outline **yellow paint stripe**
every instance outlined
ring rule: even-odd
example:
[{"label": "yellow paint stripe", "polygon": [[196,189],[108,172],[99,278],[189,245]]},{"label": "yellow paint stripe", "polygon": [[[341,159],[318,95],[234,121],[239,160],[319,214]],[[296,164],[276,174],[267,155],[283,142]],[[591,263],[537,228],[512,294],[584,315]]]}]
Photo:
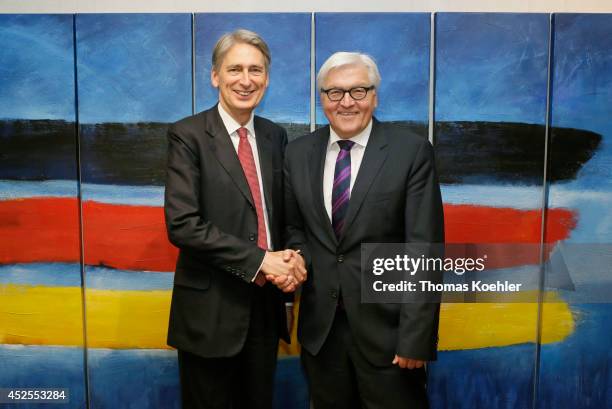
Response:
[{"label": "yellow paint stripe", "polygon": [[[537,303],[464,303],[462,304],[442,304],[441,309],[441,317],[439,335],[439,350],[459,350],[492,347],[500,347],[523,343],[536,341],[537,325]],[[543,305],[542,337],[541,342],[545,344],[560,342],[573,333],[575,326],[574,320],[569,306],[554,293],[546,293],[549,301]]]},{"label": "yellow paint stripe", "polygon": [[81,291],[79,287],[39,287],[9,284],[0,286],[0,343],[7,344],[83,346],[82,312]]},{"label": "yellow paint stripe", "polygon": [[172,292],[164,290],[138,291],[125,291],[88,289],[86,293],[88,346],[96,348],[117,348],[121,349],[138,348],[169,348],[166,344],[166,339],[169,316],[169,309]]},{"label": "yellow paint stripe", "polygon": [[[13,344],[83,346],[80,287],[52,287],[17,285],[2,285],[0,289],[0,343]],[[154,349],[169,348],[165,345],[171,291],[128,291],[88,289],[86,294],[88,334],[88,346],[99,348],[150,348]],[[439,350],[456,350],[504,346],[535,341],[537,317],[537,303],[475,303],[471,304],[442,304]],[[549,300],[554,299],[560,302],[544,303],[543,343],[560,342],[574,331],[574,321],[569,307],[553,293],[548,293]],[[299,351],[295,342],[289,346],[282,344],[279,351],[281,355],[296,355]],[[296,339],[294,330],[292,339]]]}]

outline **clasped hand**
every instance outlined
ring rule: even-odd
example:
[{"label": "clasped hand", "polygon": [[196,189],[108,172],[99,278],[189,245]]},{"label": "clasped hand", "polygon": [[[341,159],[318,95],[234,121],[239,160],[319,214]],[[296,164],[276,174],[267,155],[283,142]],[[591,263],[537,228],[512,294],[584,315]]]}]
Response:
[{"label": "clasped hand", "polygon": [[284,292],[293,292],[307,279],[307,273],[303,257],[295,250],[287,249],[282,251],[270,252],[266,252],[261,269],[267,280],[271,282]]}]

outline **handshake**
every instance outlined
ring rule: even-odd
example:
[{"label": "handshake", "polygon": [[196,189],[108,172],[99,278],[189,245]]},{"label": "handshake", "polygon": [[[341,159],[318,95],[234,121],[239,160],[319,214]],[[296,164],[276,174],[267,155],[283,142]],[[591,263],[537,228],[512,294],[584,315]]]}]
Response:
[{"label": "handshake", "polygon": [[287,249],[282,251],[270,252],[266,252],[260,272],[264,274],[267,281],[271,282],[284,292],[293,292],[306,280],[307,276],[304,259],[298,251]]}]

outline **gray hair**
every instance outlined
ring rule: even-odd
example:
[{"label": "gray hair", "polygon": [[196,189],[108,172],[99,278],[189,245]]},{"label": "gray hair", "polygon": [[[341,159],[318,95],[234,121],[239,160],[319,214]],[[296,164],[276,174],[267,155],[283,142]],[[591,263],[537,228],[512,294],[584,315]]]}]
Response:
[{"label": "gray hair", "polygon": [[381,77],[377,66],[373,58],[367,54],[356,52],[336,52],[328,58],[318,71],[317,78],[317,85],[319,89],[322,89],[329,73],[334,69],[346,66],[362,66],[367,69],[369,80],[374,87],[378,88],[381,81]]},{"label": "gray hair", "polygon": [[213,50],[212,57],[212,68],[214,71],[218,71],[226,54],[235,44],[247,44],[255,47],[263,54],[265,62],[265,68],[267,72],[271,63],[271,57],[269,48],[263,38],[256,33],[245,29],[240,29],[223,35],[217,42]]}]

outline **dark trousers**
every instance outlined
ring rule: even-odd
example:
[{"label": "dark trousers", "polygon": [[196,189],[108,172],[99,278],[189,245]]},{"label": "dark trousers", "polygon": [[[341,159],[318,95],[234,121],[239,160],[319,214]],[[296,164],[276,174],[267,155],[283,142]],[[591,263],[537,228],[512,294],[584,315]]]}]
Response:
[{"label": "dark trousers", "polygon": [[307,377],[314,409],[428,409],[428,402],[426,392],[426,375],[424,369],[402,369],[390,363],[384,367],[373,366],[355,344],[350,329],[346,315],[342,309],[338,309],[328,337],[316,357],[302,348],[302,361]]},{"label": "dark trousers", "polygon": [[[234,357],[204,358],[185,351],[178,351],[182,404],[182,409],[271,409],[272,405],[274,378],[279,340],[276,319],[266,306],[265,292],[258,288],[254,288],[250,325],[245,343],[240,353]],[[222,338],[217,342],[223,342]]]}]

